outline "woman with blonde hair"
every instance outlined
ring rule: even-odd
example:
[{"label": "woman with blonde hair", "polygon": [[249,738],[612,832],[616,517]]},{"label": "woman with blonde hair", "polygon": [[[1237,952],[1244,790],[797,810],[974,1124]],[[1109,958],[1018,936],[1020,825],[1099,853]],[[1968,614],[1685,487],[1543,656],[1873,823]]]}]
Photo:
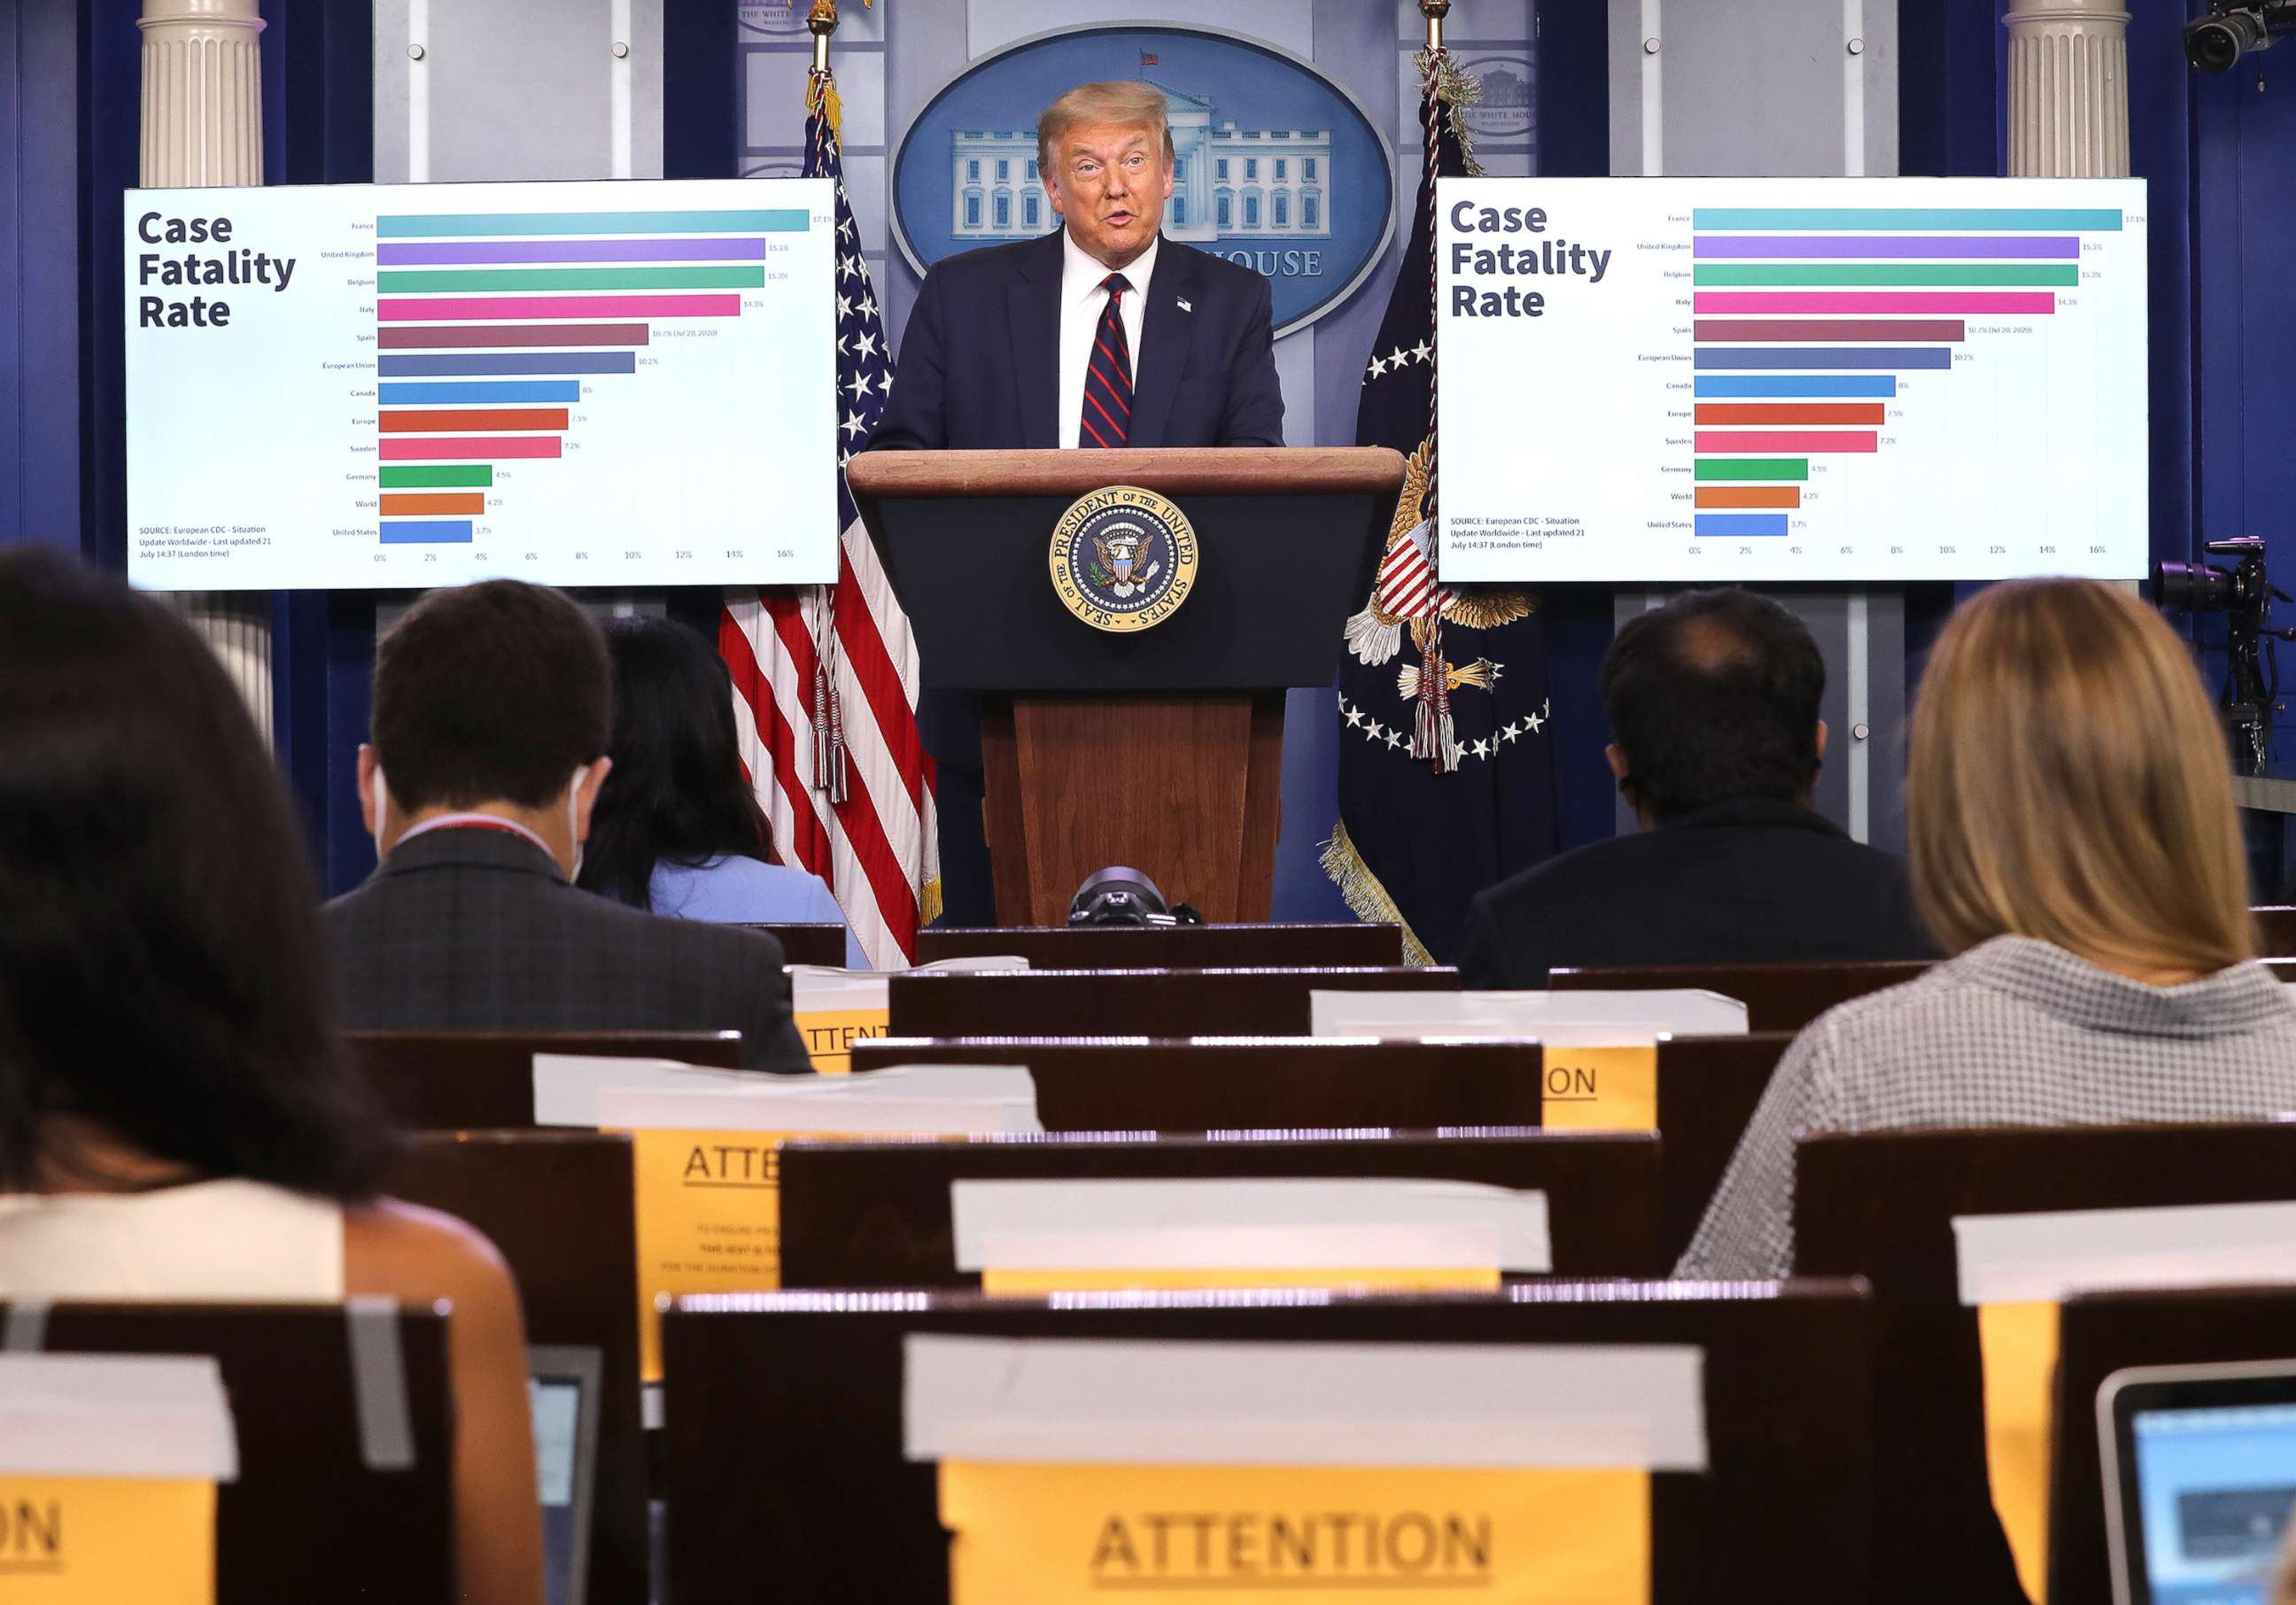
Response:
[{"label": "woman with blonde hair", "polygon": [[1799,1132],[2242,1118],[2296,1108],[2296,995],[2255,962],[2243,856],[2220,725],[2183,642],[2135,595],[2095,582],[2055,579],[1997,585],[1963,606],[1938,642],[1913,718],[1907,798],[1911,877],[1917,909],[1950,959],[1915,981],[1841,1005],[1813,1022],[1785,1054],[1677,1274],[1776,1277],[1793,1268],[1792,1148]]}]

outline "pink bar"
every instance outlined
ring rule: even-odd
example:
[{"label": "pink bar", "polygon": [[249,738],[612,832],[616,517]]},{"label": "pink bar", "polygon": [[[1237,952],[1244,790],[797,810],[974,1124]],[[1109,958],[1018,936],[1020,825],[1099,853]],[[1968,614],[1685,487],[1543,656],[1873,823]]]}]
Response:
[{"label": "pink bar", "polygon": [[550,318],[669,318],[739,315],[739,295],[636,296],[416,299],[385,297],[376,303],[380,322],[474,321]]},{"label": "pink bar", "polygon": [[1699,453],[1758,452],[1778,451],[1798,453],[1875,453],[1879,447],[1876,432],[1839,431],[1814,431],[1696,432],[1694,448]]},{"label": "pink bar", "polygon": [[1839,291],[1701,291],[1694,294],[1694,312],[1699,313],[1936,314],[1980,315],[2051,315],[2056,309],[2054,292],[1934,291],[1846,292]]},{"label": "pink bar", "polygon": [[479,462],[526,458],[560,458],[561,437],[552,435],[537,437],[447,438],[441,438],[387,437],[379,441],[381,462],[439,460]]}]

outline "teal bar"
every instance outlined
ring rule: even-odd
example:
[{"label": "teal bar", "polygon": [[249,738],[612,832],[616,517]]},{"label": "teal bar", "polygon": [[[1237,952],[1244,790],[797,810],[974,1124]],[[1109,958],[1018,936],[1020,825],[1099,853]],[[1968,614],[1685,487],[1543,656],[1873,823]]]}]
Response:
[{"label": "teal bar", "polygon": [[1693,208],[1693,230],[1794,231],[1798,230],[2008,232],[2050,231],[2120,232],[2124,224],[2119,209],[1749,209]]},{"label": "teal bar", "polygon": [[802,208],[764,210],[603,212],[378,217],[377,235],[383,239],[427,238],[465,236],[541,236],[676,233],[805,233],[809,227],[809,214]]}]

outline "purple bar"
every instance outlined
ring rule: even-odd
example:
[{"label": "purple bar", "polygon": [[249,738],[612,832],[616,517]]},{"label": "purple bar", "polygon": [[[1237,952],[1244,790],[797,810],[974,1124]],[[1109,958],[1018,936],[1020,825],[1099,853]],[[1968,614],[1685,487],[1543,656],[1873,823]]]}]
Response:
[{"label": "purple bar", "polygon": [[376,246],[379,266],[579,262],[763,261],[767,253],[763,238],[719,238],[701,239],[585,239],[511,241],[383,242]]},{"label": "purple bar", "polygon": [[2018,258],[2076,259],[2080,255],[2079,237],[1953,237],[1927,235],[1850,236],[1764,236],[1700,234],[1695,236],[1693,256],[1702,258]]}]

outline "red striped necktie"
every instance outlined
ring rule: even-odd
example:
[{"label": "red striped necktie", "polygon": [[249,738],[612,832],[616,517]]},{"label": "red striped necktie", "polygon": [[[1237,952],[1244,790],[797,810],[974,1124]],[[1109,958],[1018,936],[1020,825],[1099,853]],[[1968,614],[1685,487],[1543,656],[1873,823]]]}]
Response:
[{"label": "red striped necktie", "polygon": [[1128,279],[1119,272],[1103,281],[1109,298],[1095,333],[1093,349],[1089,355],[1078,441],[1079,446],[1115,448],[1127,445],[1132,398],[1132,364],[1120,309],[1121,297],[1131,289]]}]

